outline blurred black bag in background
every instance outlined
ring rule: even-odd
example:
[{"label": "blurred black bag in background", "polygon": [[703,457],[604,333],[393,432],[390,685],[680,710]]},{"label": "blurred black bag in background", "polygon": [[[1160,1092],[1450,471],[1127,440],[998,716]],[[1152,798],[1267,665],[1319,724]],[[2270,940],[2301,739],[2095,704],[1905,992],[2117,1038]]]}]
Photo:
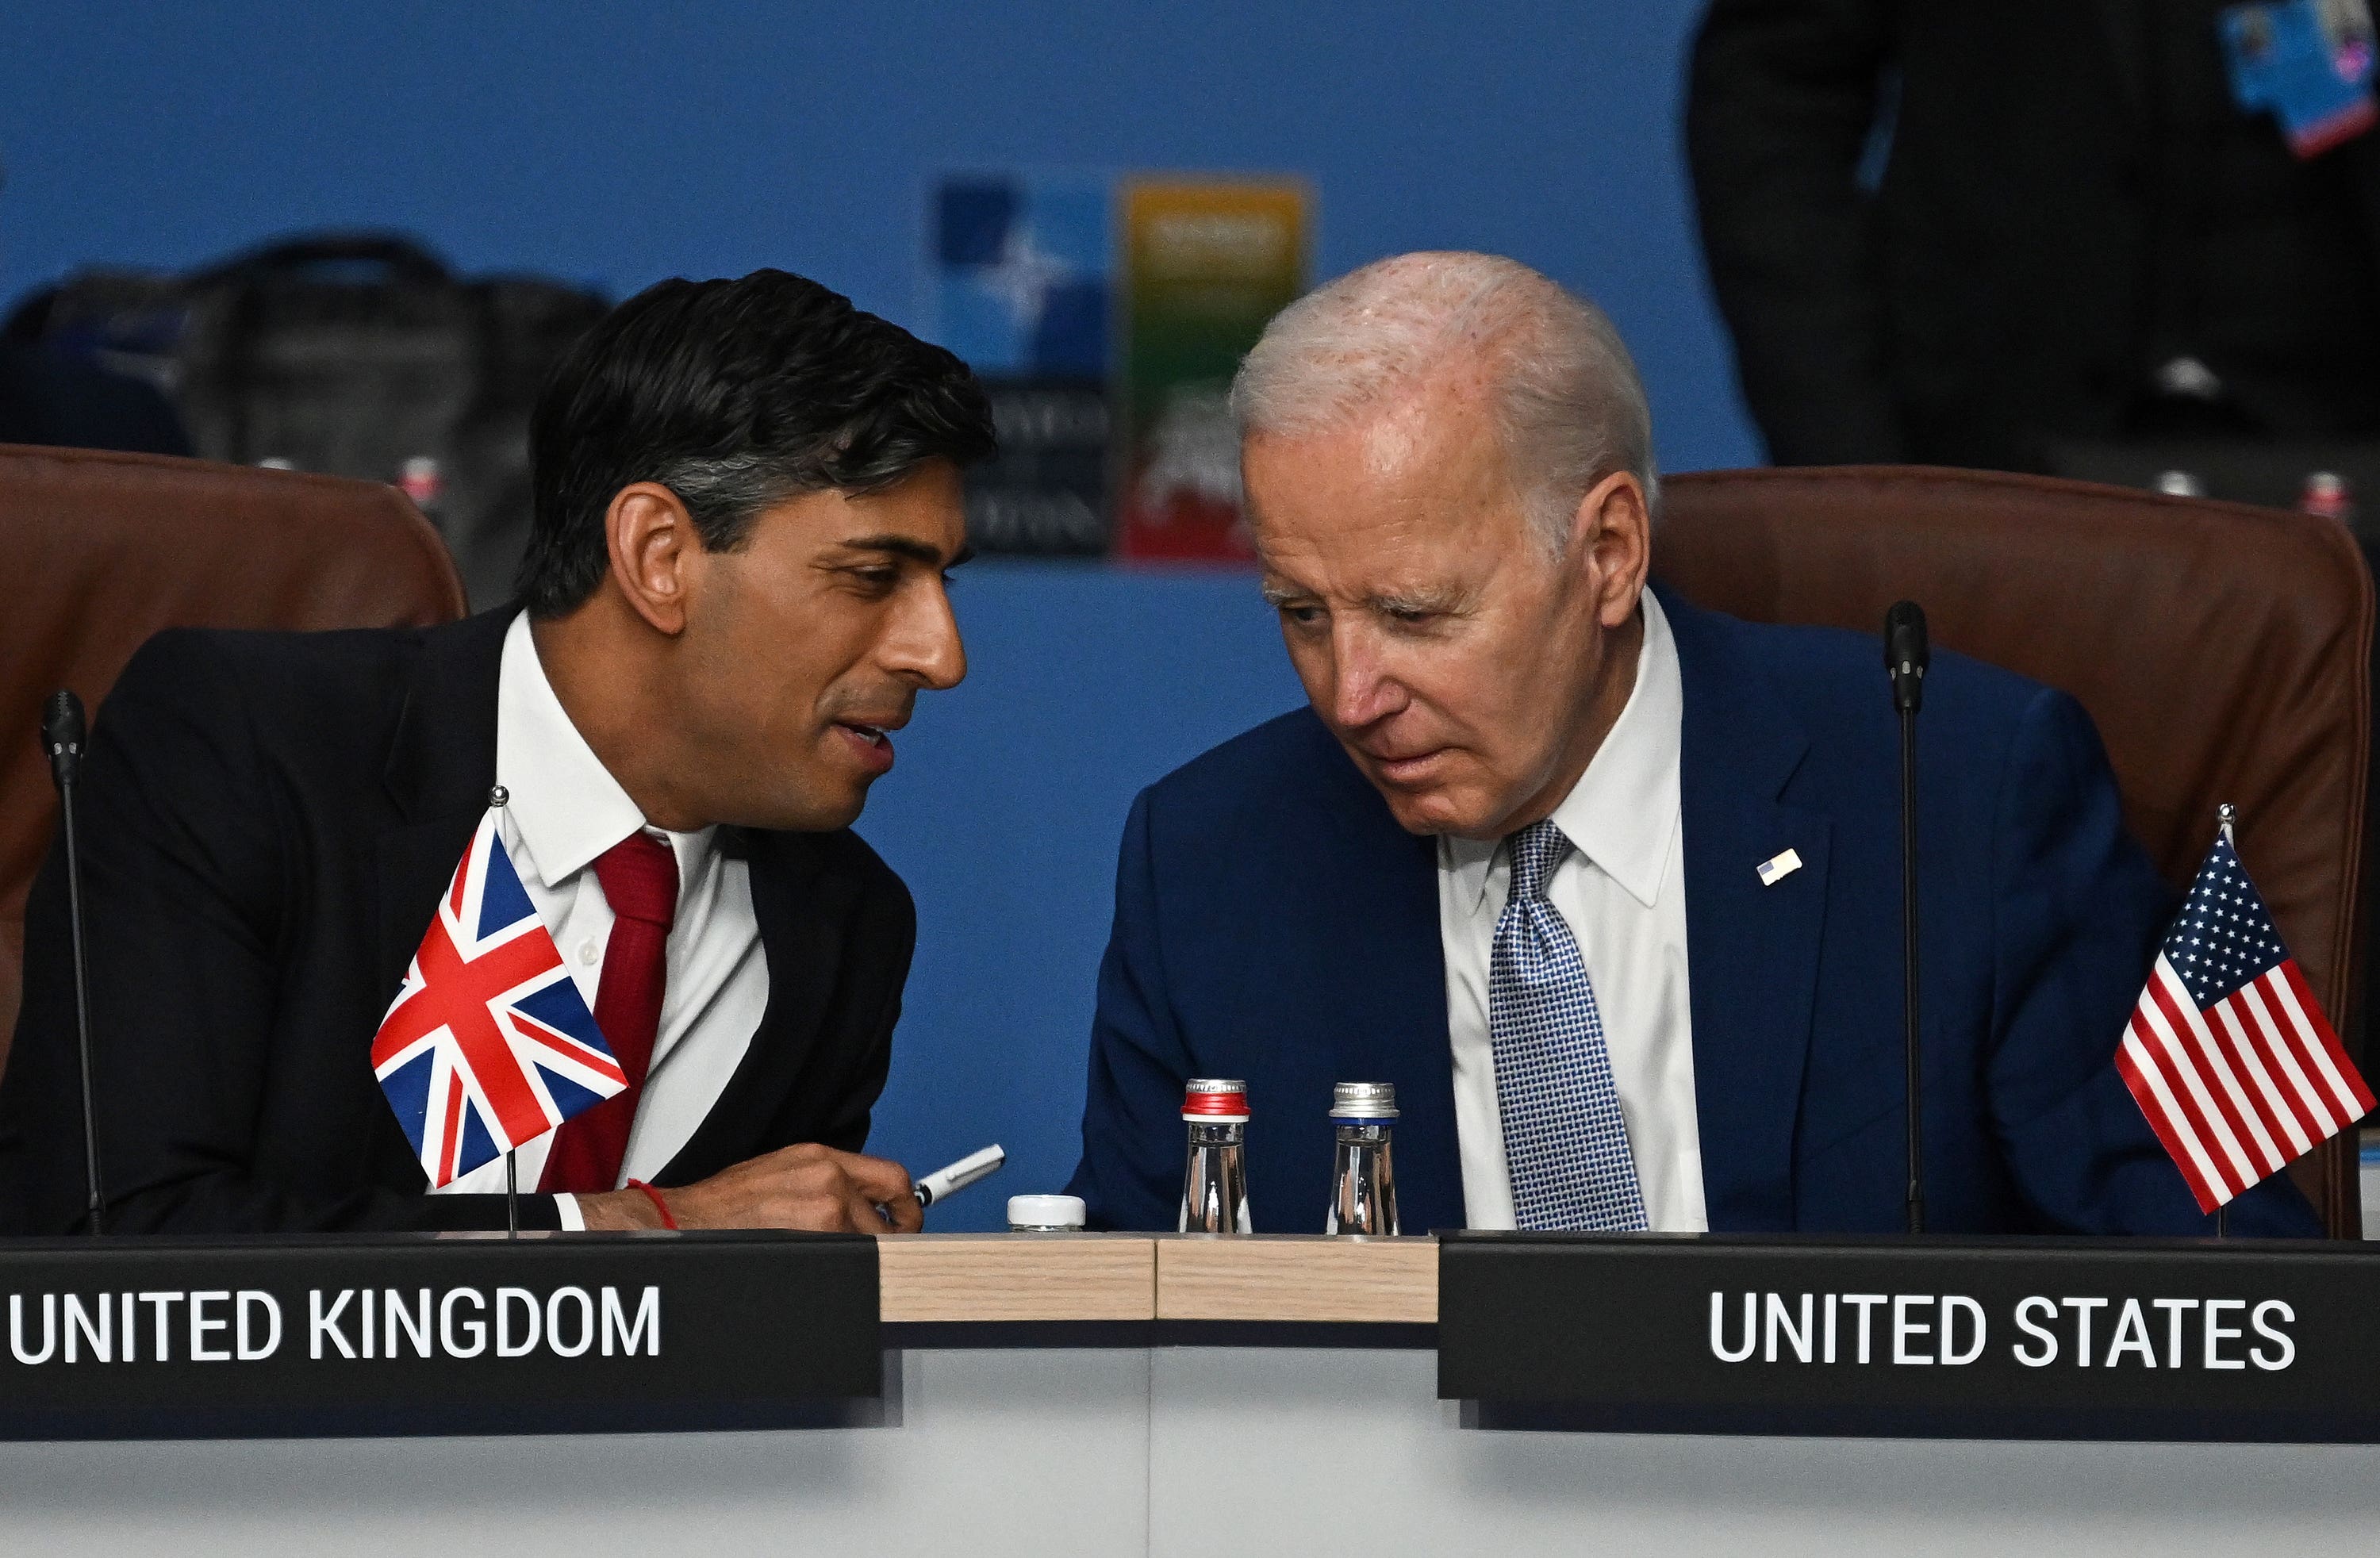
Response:
[{"label": "blurred black bag in background", "polygon": [[328,234],[278,242],[185,277],[99,271],[77,276],[18,309],[7,334],[88,356],[103,366],[149,378],[175,401],[200,457],[290,468],[398,483],[439,528],[455,556],[474,610],[508,600],[530,519],[528,423],[540,387],[561,355],[608,307],[600,294],[523,275],[463,280],[412,239],[386,234]]}]

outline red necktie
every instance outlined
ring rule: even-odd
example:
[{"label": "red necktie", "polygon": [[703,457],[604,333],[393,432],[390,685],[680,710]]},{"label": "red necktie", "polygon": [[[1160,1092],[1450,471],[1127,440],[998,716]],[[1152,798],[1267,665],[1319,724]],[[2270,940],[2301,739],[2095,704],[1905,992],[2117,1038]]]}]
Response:
[{"label": "red necktie", "polygon": [[541,1192],[603,1192],[617,1187],[634,1117],[652,1056],[664,994],[666,945],[677,902],[679,881],[673,847],[640,830],[598,857],[593,868],[616,919],[607,941],[593,1016],[627,1078],[626,1089],[577,1114],[558,1128],[540,1185]]}]

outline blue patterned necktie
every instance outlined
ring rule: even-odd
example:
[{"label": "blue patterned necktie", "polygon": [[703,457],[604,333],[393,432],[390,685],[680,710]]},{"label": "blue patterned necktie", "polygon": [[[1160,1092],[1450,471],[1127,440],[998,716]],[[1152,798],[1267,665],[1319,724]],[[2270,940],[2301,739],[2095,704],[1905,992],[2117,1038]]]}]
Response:
[{"label": "blue patterned necktie", "polygon": [[1523,1230],[1644,1231],[1649,1226],[1593,990],[1572,931],[1545,895],[1548,881],[1571,843],[1550,818],[1510,836],[1511,890],[1496,927],[1490,955],[1489,1026],[1499,1102],[1516,1223]]}]

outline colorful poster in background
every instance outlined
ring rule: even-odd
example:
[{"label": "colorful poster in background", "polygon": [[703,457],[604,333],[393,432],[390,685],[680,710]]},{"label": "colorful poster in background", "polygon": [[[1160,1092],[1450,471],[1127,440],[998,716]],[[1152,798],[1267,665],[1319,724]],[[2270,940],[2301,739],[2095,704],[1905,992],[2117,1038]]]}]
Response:
[{"label": "colorful poster in background", "polygon": [[1236,439],[1228,404],[1229,381],[1269,319],[1306,288],[1311,237],[1309,191],[1296,180],[1128,180],[1122,192],[1122,361],[1118,396],[1123,454],[1117,491],[1116,555],[1143,560],[1247,561],[1254,554],[1242,517]]},{"label": "colorful poster in background", "polygon": [[2235,100],[2244,112],[2271,111],[2295,155],[2309,160],[2372,129],[2380,117],[2374,92],[2375,33],[2368,0],[2278,0],[2275,3],[2234,5],[2219,13],[2218,29]]},{"label": "colorful poster in background", "polygon": [[1108,550],[1109,461],[1114,435],[1111,396],[1113,238],[1111,182],[1104,175],[956,175],[942,180],[932,195],[928,335],[965,359],[986,384],[1000,438],[1000,457],[968,472],[967,503],[970,542],[980,552],[1097,555]]}]

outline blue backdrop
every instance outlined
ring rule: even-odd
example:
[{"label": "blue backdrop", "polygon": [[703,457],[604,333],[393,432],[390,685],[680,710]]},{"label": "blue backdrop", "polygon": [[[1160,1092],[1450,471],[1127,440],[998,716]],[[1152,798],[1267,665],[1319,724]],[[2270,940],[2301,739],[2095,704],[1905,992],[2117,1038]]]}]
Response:
[{"label": "blue backdrop", "polygon": [[1271,614],[1244,574],[979,563],[959,570],[953,596],[970,655],[971,676],[954,691],[924,697],[861,826],[917,897],[920,941],[874,1146],[925,1172],[995,1138],[1010,1150],[1010,1169],[975,1197],[954,1199],[933,1221],[936,1227],[980,1227],[997,1221],[1005,1194],[1059,1189],[1075,1163],[1093,981],[1107,932],[1117,842],[1133,796],[1141,785],[1232,734],[1302,700]]},{"label": "blue backdrop", "polygon": [[[1608,0],[1501,6],[1364,0],[1202,0],[1197,6],[1030,5],[954,0],[879,6],[740,0],[672,8],[622,0],[290,6],[254,0],[14,0],[0,29],[0,294],[14,295],[87,262],[188,266],[284,231],[338,225],[410,228],[468,270],[525,269],[597,284],[620,296],[666,274],[731,274],[771,263],[813,274],[889,317],[917,323],[927,190],[945,171],[1011,168],[1292,172],[1318,194],[1320,275],[1414,247],[1480,248],[1517,256],[1602,302],[1640,356],[1667,467],[1738,466],[1756,459],[1694,247],[1677,128],[1682,51],[1700,0]],[[1071,1166],[1093,969],[1104,937],[1116,834],[1134,791],[1175,762],[1297,700],[1273,626],[1244,577],[980,564],[958,586],[975,674],[961,689],[926,700],[862,826],[917,893],[922,941],[876,1146],[924,1169],[995,1138],[1011,1148],[1011,1172],[935,1216],[937,1227],[988,1226],[1006,1192],[1056,1187]]]}]

